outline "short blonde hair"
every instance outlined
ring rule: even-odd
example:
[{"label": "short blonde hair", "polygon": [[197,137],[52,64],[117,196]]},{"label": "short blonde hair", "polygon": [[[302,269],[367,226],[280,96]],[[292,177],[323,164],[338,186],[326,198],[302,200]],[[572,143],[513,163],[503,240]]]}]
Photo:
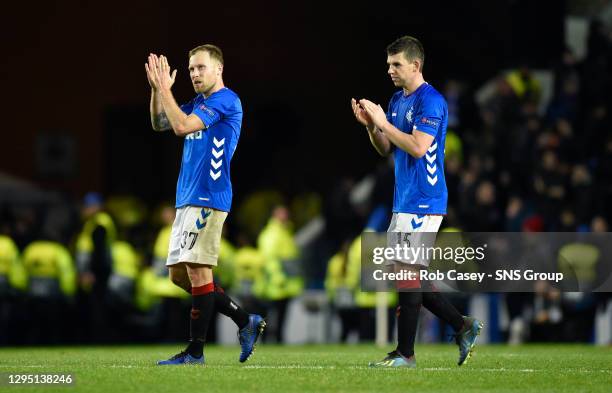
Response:
[{"label": "short blonde hair", "polygon": [[224,64],[223,55],[223,54],[220,48],[214,45],[210,44],[204,44],[206,45],[201,45],[196,47],[189,51],[189,57],[193,56],[196,52],[203,51],[209,53],[209,56],[214,59],[218,61],[223,65]]}]

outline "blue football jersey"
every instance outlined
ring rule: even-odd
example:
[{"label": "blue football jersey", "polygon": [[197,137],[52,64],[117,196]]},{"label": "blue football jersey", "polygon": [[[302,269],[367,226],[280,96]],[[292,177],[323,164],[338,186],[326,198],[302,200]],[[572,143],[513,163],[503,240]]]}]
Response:
[{"label": "blue football jersey", "polygon": [[387,118],[398,129],[409,134],[416,130],[432,135],[434,140],[424,156],[419,159],[396,147],[394,151],[395,173],[395,183],[393,213],[429,214],[446,214],[448,194],[444,174],[444,160],[445,140],[447,128],[448,110],[446,101],[440,93],[427,83],[423,83],[418,89],[409,95],[405,95],[403,90],[395,93],[392,97],[388,107]]},{"label": "blue football jersey", "polygon": [[180,106],[184,113],[197,115],[205,125],[204,129],[185,136],[180,173],[177,184],[176,201],[176,208],[188,205],[208,207],[229,212],[231,207],[232,197],[232,185],[230,177],[230,161],[236,149],[240,135],[243,112],[240,100],[236,93],[225,87],[205,98],[201,93],[188,103]]}]

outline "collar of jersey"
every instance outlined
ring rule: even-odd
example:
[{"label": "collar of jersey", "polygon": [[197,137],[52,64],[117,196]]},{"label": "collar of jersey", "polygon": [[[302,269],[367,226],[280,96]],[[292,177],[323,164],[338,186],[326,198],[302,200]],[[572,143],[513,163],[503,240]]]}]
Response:
[{"label": "collar of jersey", "polygon": [[207,100],[211,98],[214,95],[224,90],[224,89],[228,89],[225,86],[223,87],[217,91],[213,93],[209,96],[208,97],[204,97],[203,93],[198,94],[200,95],[200,96],[203,100]]},{"label": "collar of jersey", "polygon": [[423,88],[424,86],[428,85],[428,82],[424,81],[424,83],[419,86],[416,90],[411,93],[407,95],[402,91],[402,98],[407,98],[413,95]]}]

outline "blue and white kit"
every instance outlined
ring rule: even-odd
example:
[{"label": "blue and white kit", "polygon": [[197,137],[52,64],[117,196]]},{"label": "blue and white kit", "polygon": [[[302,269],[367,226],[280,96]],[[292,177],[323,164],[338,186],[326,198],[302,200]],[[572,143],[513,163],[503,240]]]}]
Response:
[{"label": "blue and white kit", "polygon": [[231,90],[225,87],[205,98],[201,93],[187,104],[180,106],[184,113],[197,115],[204,123],[205,129],[188,135],[184,141],[182,160],[180,172],[177,184],[176,201],[177,209],[186,205],[208,207],[229,212],[231,207],[232,197],[232,185],[230,177],[230,161],[236,149],[240,135],[243,111],[239,97]]},{"label": "blue and white kit", "polygon": [[[402,244],[410,238],[412,247],[431,246],[436,237],[428,235],[437,233],[447,209],[448,194],[444,174],[444,152],[448,115],[447,103],[441,94],[426,82],[409,95],[405,95],[403,90],[396,92],[392,97],[388,107],[387,120],[403,132],[409,134],[416,130],[432,135],[434,139],[423,157],[417,159],[399,148],[394,148],[395,179],[393,215],[388,231],[388,242],[390,246]],[[428,266],[429,260],[402,261],[403,262]],[[397,232],[411,235],[407,236],[396,236]]]},{"label": "blue and white kit", "polygon": [[234,92],[224,87],[207,97],[200,94],[188,103],[180,107],[187,115],[193,114],[199,117],[205,128],[185,136],[181,166],[176,193],[176,216],[172,229],[166,266],[184,262],[195,263],[216,266],[224,222],[231,208],[232,198],[232,185],[230,177],[230,162],[236,149],[240,135],[243,114],[240,100]]}]

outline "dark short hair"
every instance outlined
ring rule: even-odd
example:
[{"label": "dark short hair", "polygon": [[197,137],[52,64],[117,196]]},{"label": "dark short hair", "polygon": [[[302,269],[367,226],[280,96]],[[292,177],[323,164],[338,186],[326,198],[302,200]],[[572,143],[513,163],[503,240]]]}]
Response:
[{"label": "dark short hair", "polygon": [[403,53],[407,60],[411,61],[418,60],[420,61],[420,70],[422,73],[425,57],[425,55],[423,46],[419,40],[411,36],[404,36],[399,38],[387,46],[386,50],[388,55],[394,55],[398,53]]},{"label": "dark short hair", "polygon": [[218,61],[223,65],[224,64],[223,55],[223,54],[220,48],[214,45],[210,44],[204,44],[206,45],[201,45],[196,47],[189,51],[189,57],[193,56],[196,52],[203,51],[209,53],[209,56],[214,59]]}]

